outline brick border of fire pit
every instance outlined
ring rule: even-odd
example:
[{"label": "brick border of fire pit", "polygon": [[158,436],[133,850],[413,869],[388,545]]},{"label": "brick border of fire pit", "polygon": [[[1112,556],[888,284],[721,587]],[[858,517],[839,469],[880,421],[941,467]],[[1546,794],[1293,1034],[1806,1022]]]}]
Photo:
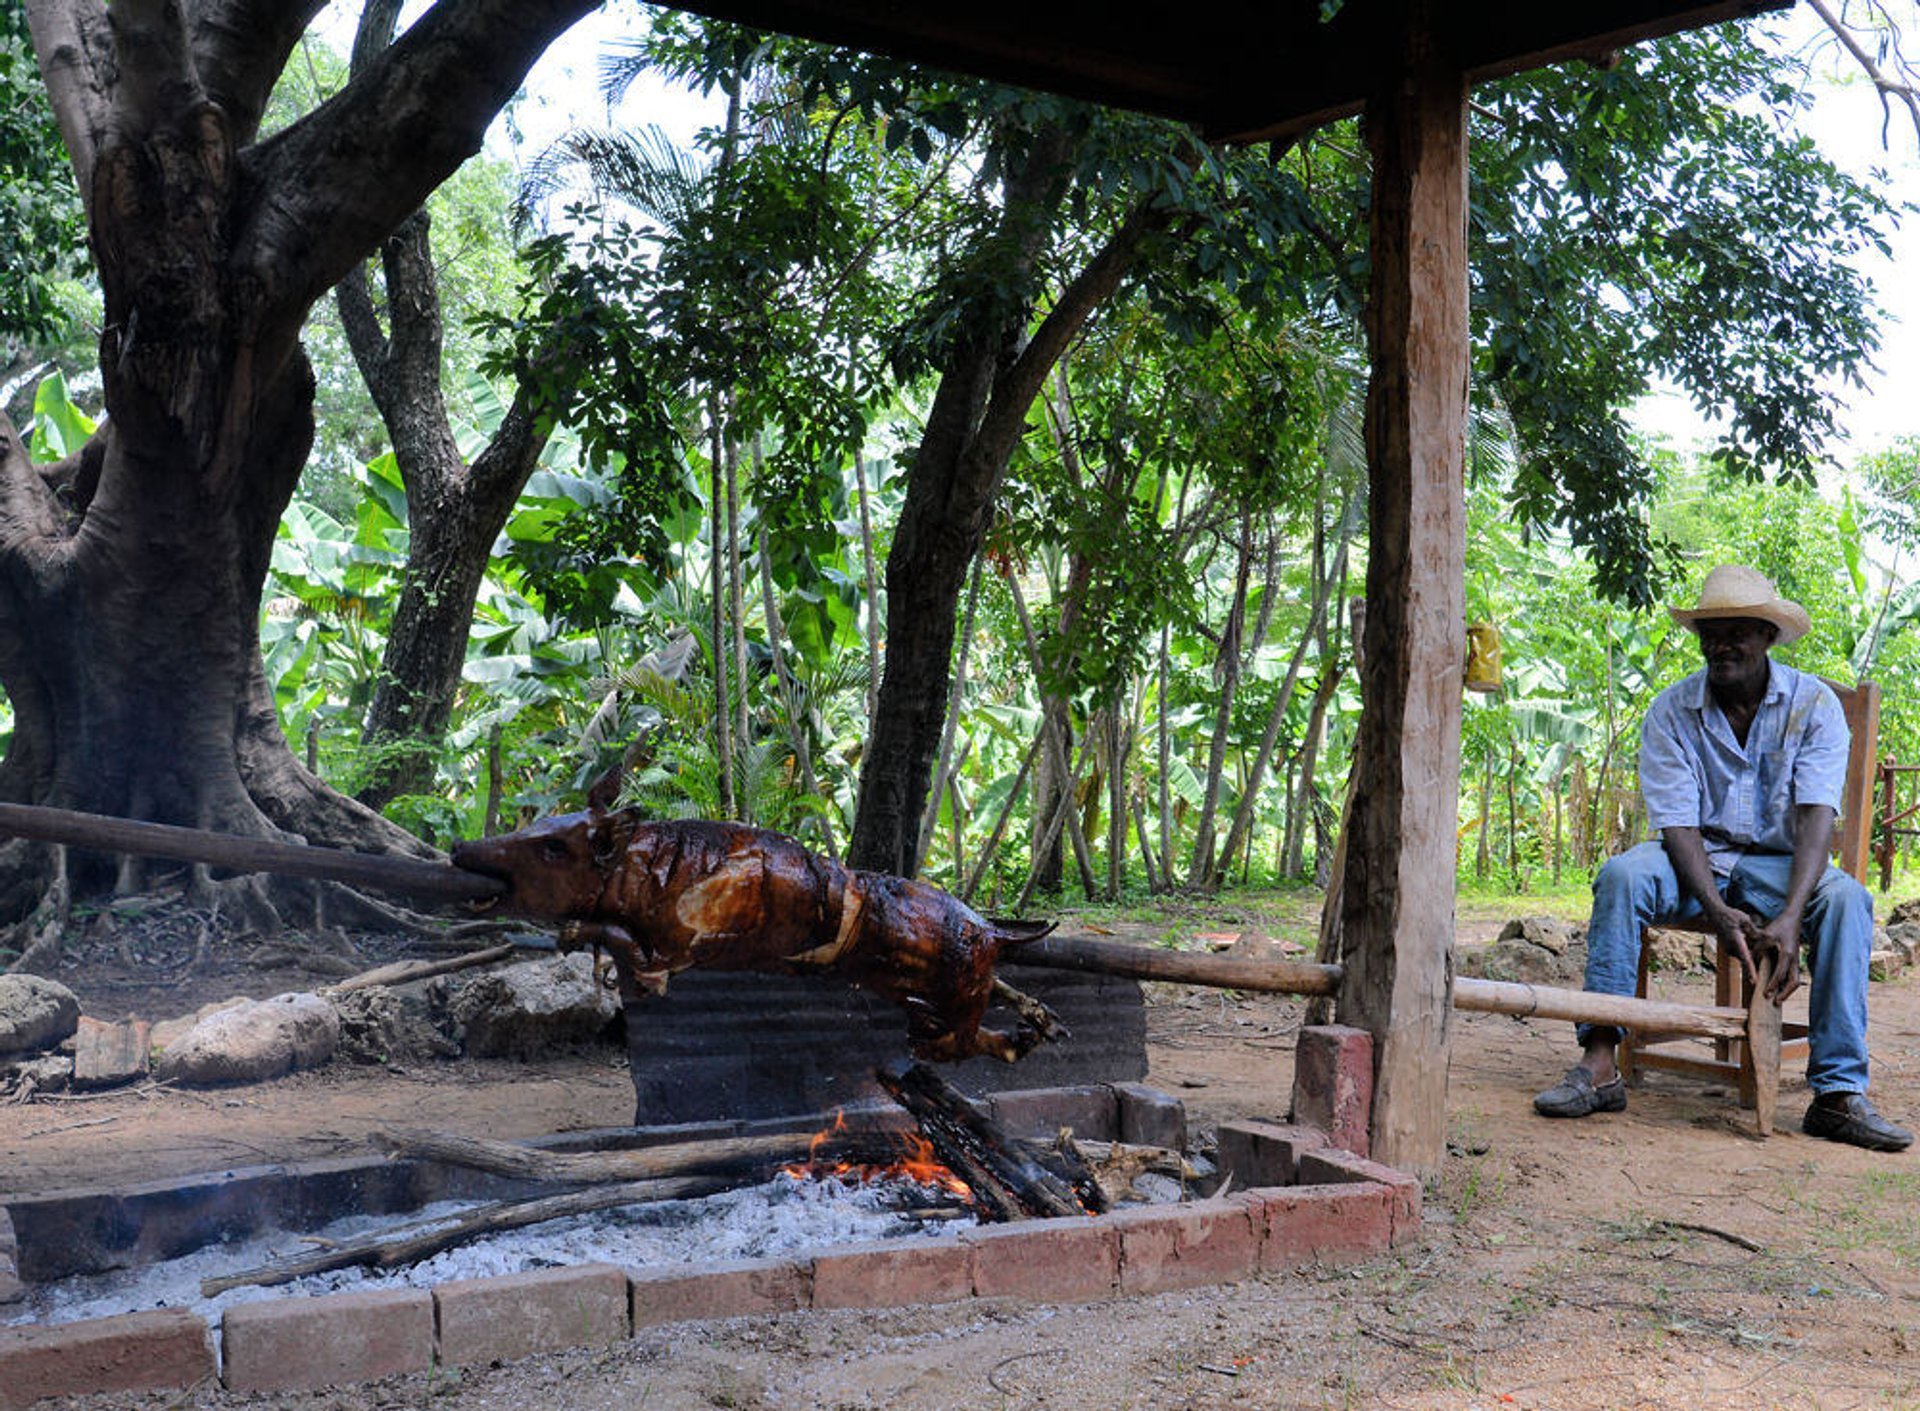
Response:
[{"label": "brick border of fire pit", "polygon": [[[867,1309],[1004,1297],[1044,1302],[1079,1302],[1218,1284],[1306,1265],[1364,1259],[1418,1235],[1421,1185],[1415,1178],[1332,1148],[1298,1150],[1299,1185],[1261,1187],[1187,1204],[1134,1207],[1102,1216],[1040,1220],[963,1231],[951,1238],[910,1237],[799,1256],[631,1275],[611,1266],[583,1266],[445,1283],[433,1289],[401,1289],[255,1301],[227,1308],[222,1319],[223,1366],[217,1364],[208,1324],[185,1310],[134,1313],[49,1327],[0,1329],[0,1406],[12,1411],[46,1397],[104,1391],[180,1389],[217,1375],[232,1390],[263,1392],[310,1390],[447,1366],[484,1365],[572,1347],[613,1343],[644,1329],[672,1323],[828,1309]],[[1319,1134],[1298,1128],[1273,1130],[1303,1148]]]},{"label": "brick border of fire pit", "polygon": [[[1060,1304],[1199,1287],[1311,1265],[1363,1260],[1419,1235],[1422,1191],[1418,1179],[1345,1150],[1341,1141],[1364,1143],[1372,1046],[1331,1025],[1302,1031],[1294,1114],[1323,1125],[1230,1122],[1217,1129],[1218,1158],[1240,1193],[1180,1204],[1131,1207],[1100,1216],[1047,1219],[825,1249],[797,1256],[641,1272],[596,1264],[442,1283],[433,1289],[392,1289],[236,1303],[221,1314],[222,1355],[216,1356],[209,1323],[186,1309],[141,1312],[44,1327],[0,1327],[0,1411],[22,1411],[43,1398],[110,1391],[177,1390],[217,1377],[233,1391],[306,1391],[445,1366],[478,1366],[572,1347],[610,1344],[663,1324],[819,1310],[884,1308],[998,1297]],[[1136,1084],[998,1095],[989,1101],[1003,1121],[1043,1129],[1079,1108],[1091,1126],[1152,1127],[1176,1145],[1185,1120],[1177,1103]],[[315,1175],[332,1185],[413,1184],[401,1163],[315,1163]],[[0,1204],[0,1275],[11,1273],[18,1242]],[[112,1207],[93,1213],[108,1222],[132,1192],[83,1198]],[[290,1168],[258,1174],[290,1182]]]}]

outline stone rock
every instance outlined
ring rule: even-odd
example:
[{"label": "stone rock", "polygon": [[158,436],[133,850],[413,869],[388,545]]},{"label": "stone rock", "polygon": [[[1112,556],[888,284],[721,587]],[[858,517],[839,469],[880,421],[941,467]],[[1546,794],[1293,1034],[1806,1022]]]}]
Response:
[{"label": "stone rock", "polygon": [[149,1036],[149,1042],[154,1052],[161,1052],[175,1044],[204,1019],[221,1011],[242,1006],[254,1002],[243,997],[205,1004],[191,1014],[154,1023]]},{"label": "stone rock", "polygon": [[594,975],[592,957],[584,952],[520,963],[468,979],[455,987],[449,1010],[462,1031],[466,1054],[476,1057],[528,1057],[560,1047],[588,1044],[602,1039],[621,1007],[617,992],[601,986]]},{"label": "stone rock", "polygon": [[1522,940],[1542,948],[1557,956],[1564,956],[1570,948],[1584,939],[1584,928],[1552,917],[1535,916],[1510,920],[1500,932],[1495,941]]},{"label": "stone rock", "polygon": [[1713,936],[1681,930],[1671,930],[1657,927],[1650,930],[1647,943],[1649,969],[1656,972],[1710,970],[1714,967],[1717,951],[1717,940]]},{"label": "stone rock", "polygon": [[1500,981],[1578,988],[1583,981],[1585,965],[1584,929],[1551,918],[1535,917],[1511,920],[1496,940],[1484,949],[1462,952],[1456,965],[1460,974]]},{"label": "stone rock", "polygon": [[1889,928],[1902,924],[1913,924],[1920,925],[1920,898],[1914,898],[1901,903],[1894,908],[1886,920]]},{"label": "stone rock", "polygon": [[80,1003],[72,991],[57,982],[29,974],[0,974],[0,1055],[36,1052],[54,1047],[76,1032],[80,1015]]},{"label": "stone rock", "polygon": [[1881,939],[1876,940],[1876,947],[1884,946],[1897,952],[1909,963],[1920,957],[1920,920],[1891,921],[1880,931]]},{"label": "stone rock", "polygon": [[29,1085],[32,1092],[55,1092],[64,1091],[71,1087],[75,1061],[70,1057],[56,1054],[14,1062],[11,1067],[14,1083]]},{"label": "stone rock", "polygon": [[331,1006],[316,994],[291,993],[218,1010],[197,1023],[187,1034],[167,1047],[154,1067],[156,1077],[193,1086],[259,1081],[324,1064],[333,1056],[339,1042],[340,1020]]},{"label": "stone rock", "polygon": [[424,1059],[456,1057],[462,1051],[459,1042],[448,1032],[454,1025],[447,1008],[449,988],[444,980],[431,980],[399,987],[375,987],[327,996],[340,1018],[340,1043],[337,1056],[345,1061],[372,1064],[402,1064]]}]

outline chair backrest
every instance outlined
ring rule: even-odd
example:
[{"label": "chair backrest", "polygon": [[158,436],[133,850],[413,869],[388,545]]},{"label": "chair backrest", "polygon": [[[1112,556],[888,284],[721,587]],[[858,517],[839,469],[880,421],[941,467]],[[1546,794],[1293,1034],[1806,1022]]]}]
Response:
[{"label": "chair backrest", "polygon": [[1865,678],[1851,687],[1822,677],[1834,691],[1843,708],[1851,734],[1851,744],[1837,840],[1840,868],[1865,884],[1871,853],[1872,814],[1882,689],[1874,682]]}]

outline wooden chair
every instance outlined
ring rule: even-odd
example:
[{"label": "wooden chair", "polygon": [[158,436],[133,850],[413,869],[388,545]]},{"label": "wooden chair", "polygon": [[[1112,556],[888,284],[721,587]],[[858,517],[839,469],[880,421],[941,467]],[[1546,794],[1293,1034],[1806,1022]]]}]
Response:
[{"label": "wooden chair", "polygon": [[[1629,1085],[1637,1085],[1642,1071],[1651,1069],[1737,1084],[1740,1106],[1757,1111],[1762,1136],[1769,1132],[1781,1058],[1803,1058],[1808,1054],[1807,1025],[1779,1022],[1776,1006],[1754,1004],[1755,985],[1746,978],[1735,955],[1724,946],[1716,946],[1715,1006],[1745,1008],[1760,1027],[1754,1030],[1770,1048],[1777,1034],[1778,1051],[1755,1055],[1753,1043],[1738,1039],[1711,1039],[1712,1057],[1703,1055],[1697,1042],[1681,1048],[1672,1034],[1628,1032],[1618,1050],[1619,1069]],[[1864,884],[1870,856],[1874,775],[1881,702],[1880,686],[1868,679],[1850,687],[1828,680],[1844,710],[1852,736],[1841,813],[1836,825],[1838,861],[1842,869]],[[1659,929],[1713,935],[1703,919],[1653,924],[1642,931],[1636,994],[1644,999],[1648,992],[1648,931]]]}]

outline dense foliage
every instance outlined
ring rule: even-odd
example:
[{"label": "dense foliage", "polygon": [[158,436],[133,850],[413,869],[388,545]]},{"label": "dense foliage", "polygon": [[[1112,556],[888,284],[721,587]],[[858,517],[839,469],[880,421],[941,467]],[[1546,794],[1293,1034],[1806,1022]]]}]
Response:
[{"label": "dense foliage", "polygon": [[[622,752],[642,803],[656,812],[740,816],[838,849],[851,825],[888,624],[880,580],[941,371],[971,331],[1012,309],[1036,325],[1133,213],[1155,213],[1127,278],[1065,349],[1024,419],[960,613],[952,698],[920,843],[929,876],[987,902],[1023,902],[1067,842],[1088,894],[1323,874],[1337,828],[1359,701],[1351,644],[1365,549],[1360,297],[1365,285],[1365,166],[1352,128],[1333,127],[1287,152],[1203,153],[1173,129],[678,17],[637,54],[725,99],[728,115],[691,154],[622,132],[576,134],[535,169],[550,224],[515,260],[498,243],[497,176],[483,171],[441,200],[436,228],[477,267],[458,298],[479,317],[446,359],[465,438],[477,444],[507,415],[514,384],[530,389],[552,440],[497,545],[477,604],[461,698],[432,790],[394,800],[387,812],[441,844],[554,807]],[[1866,290],[1851,261],[1877,243],[1888,206],[1791,133],[1791,75],[1751,35],[1733,28],[1633,50],[1604,72],[1573,65],[1476,92],[1473,222],[1476,366],[1468,607],[1503,639],[1504,684],[1468,706],[1461,808],[1461,866],[1516,882],[1583,871],[1636,830],[1632,767],[1638,720],[1655,691],[1696,665],[1692,642],[1656,604],[1686,600],[1712,562],[1753,562],[1811,610],[1818,629],[1786,657],[1835,678],[1920,679],[1912,555],[1920,549],[1920,442],[1839,471],[1822,465],[1832,394],[1875,346]],[[314,481],[280,526],[262,640],[284,725],[327,778],[351,779],[413,526],[394,462],[346,391],[343,355],[325,331],[315,342],[345,470],[331,488]],[[1661,377],[1723,416],[1711,455],[1684,463],[1631,433],[1626,412]],[[1065,155],[1031,249],[1012,257],[1003,180],[1045,141]],[[1890,753],[1920,751],[1920,713],[1892,692],[1882,732]],[[50,394],[44,423],[75,414]]]}]

